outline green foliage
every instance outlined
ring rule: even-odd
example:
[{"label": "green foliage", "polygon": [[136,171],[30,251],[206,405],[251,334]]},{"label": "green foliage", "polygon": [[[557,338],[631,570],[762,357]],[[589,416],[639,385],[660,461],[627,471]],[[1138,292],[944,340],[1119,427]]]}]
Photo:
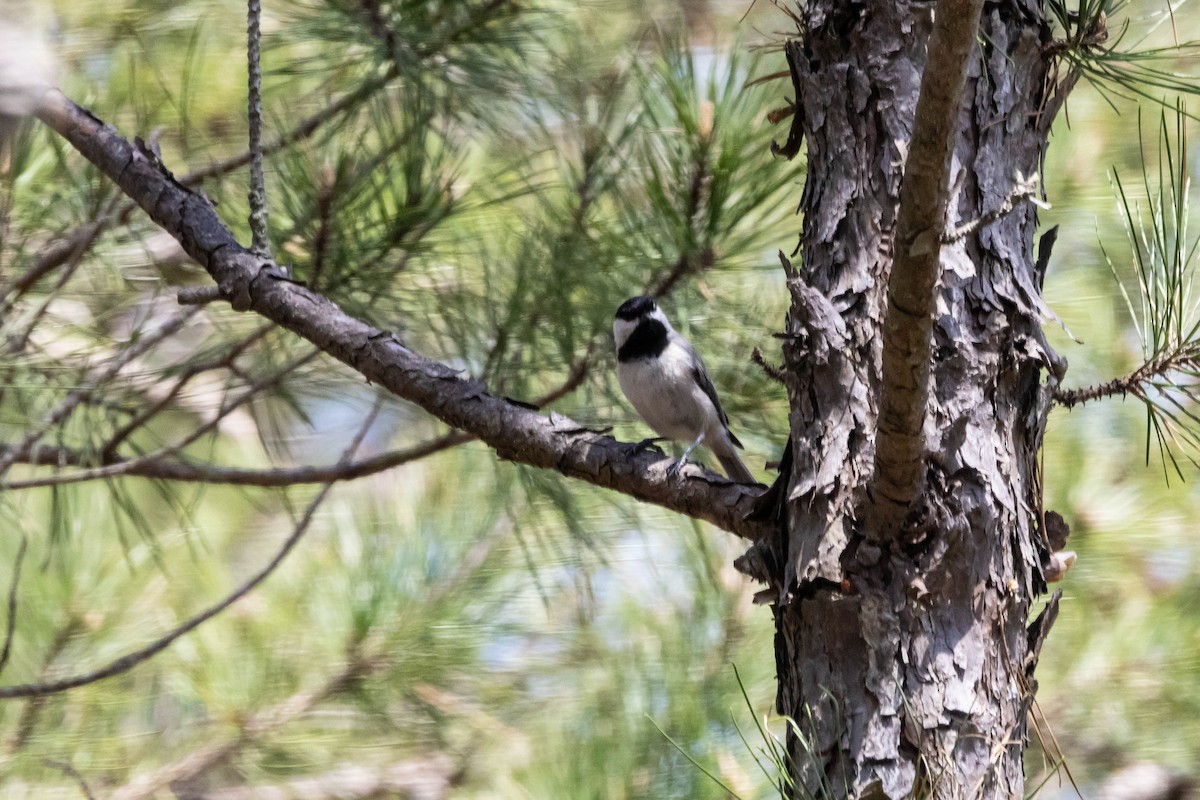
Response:
[{"label": "green foliage", "polygon": [[[694,336],[746,427],[760,459],[773,454],[783,397],[746,361],[763,319],[782,318],[783,294],[770,291],[772,243],[789,231],[795,167],[769,160],[768,90],[744,85],[761,67],[735,47],[708,50],[648,25],[625,10],[401,0],[392,3],[270,4],[264,11],[268,171],[273,249],[301,279],[415,348],[485,378],[494,390],[528,400],[552,394],[563,411],[640,439],[608,376],[611,311],[632,292],[658,290],[683,327],[706,313],[705,295],[730,309]],[[720,797],[645,716],[750,793],[729,708],[737,696],[729,660],[770,649],[769,619],[752,613],[746,586],[729,571],[736,545],[551,475],[498,464],[482,446],[467,444],[334,490],[296,550],[263,586],[150,661],[115,678],[43,700],[0,702],[0,760],[6,797],[74,790],[72,779],[43,759],[66,761],[103,794],[213,748],[230,748],[221,765],[191,776],[213,782],[276,785],[343,766],[450,757],[468,794]],[[30,539],[5,685],[78,675],[141,647],[220,598],[267,562],[315,494],[308,484],[253,485],[283,468],[331,465],[359,429],[375,396],[360,380],[285,332],[216,306],[180,310],[174,294],[208,279],[59,140],[29,125],[7,162],[0,299],[0,447],[43,433],[1,478],[0,520]],[[243,151],[240,6],[194,2],[114,6],[112,18],[70,8],[67,25],[94,24],[98,43],[65,54],[71,95],[87,99],[125,134],[155,138],[176,175],[200,180],[223,218],[245,239],[245,177],[228,159]],[[440,429],[407,407],[387,400],[362,443],[363,459],[437,444]],[[220,471],[217,484],[132,476],[126,466],[163,464]],[[768,662],[749,655],[753,693],[769,694]],[[0,542],[0,563],[12,563],[17,537]],[[108,377],[96,371],[123,358],[129,364]],[[180,329],[150,344],[168,320]],[[29,464],[53,446],[54,464]],[[55,256],[56,241],[79,245]]]},{"label": "green foliage", "polygon": [[[1123,402],[1120,398],[1053,412],[1047,432],[1043,473],[1046,481],[1045,507],[1064,514],[1072,528],[1068,546],[1078,553],[1078,561],[1062,585],[1065,593],[1056,625],[1038,662],[1037,734],[1026,757],[1028,789],[1046,783],[1038,797],[1073,796],[1063,760],[1085,797],[1093,797],[1106,773],[1143,760],[1191,771],[1196,761],[1196,625],[1180,609],[1194,607],[1200,541],[1192,533],[1199,509],[1184,441],[1169,442],[1177,452],[1184,480],[1166,485],[1158,462],[1143,470],[1134,461],[1147,435],[1147,404],[1136,398]],[[1144,133],[1116,119],[1105,101],[1088,89],[1071,96],[1070,125],[1063,119],[1057,124],[1044,175],[1055,207],[1042,222],[1059,223],[1062,231],[1045,289],[1048,303],[1083,345],[1051,327],[1046,328],[1058,351],[1070,360],[1067,382],[1071,386],[1102,385],[1116,376],[1131,377],[1157,346],[1170,350],[1191,328],[1192,303],[1149,298],[1166,285],[1176,256],[1186,256],[1195,241],[1180,216],[1182,164],[1191,155],[1178,146],[1176,122],[1190,128],[1190,118],[1156,114]],[[1146,266],[1148,305],[1154,302],[1159,322],[1145,326],[1139,264]],[[1122,176],[1127,203],[1114,202],[1113,172]],[[1194,30],[1195,16],[1179,16],[1181,31]],[[1113,164],[1107,183],[1094,163]],[[1149,388],[1147,395],[1158,406],[1162,390]],[[1167,374],[1165,381],[1185,381],[1183,374]],[[1171,154],[1166,154],[1164,134],[1169,134]],[[1190,280],[1170,279],[1185,289]],[[1112,270],[1127,290],[1112,281]]]},{"label": "green foliage", "polygon": [[[729,568],[738,543],[555,476],[498,463],[483,445],[465,443],[334,489],[303,542],[263,587],[153,660],[115,679],[41,701],[0,701],[0,784],[6,797],[76,796],[74,782],[42,759],[68,760],[102,794],[215,746],[232,748],[222,765],[201,773],[213,784],[278,785],[343,766],[452,759],[460,796],[717,798],[777,796],[787,759],[777,738],[791,722],[757,723],[773,698],[772,621],[749,603],[753,588]],[[298,277],[417,349],[485,379],[494,390],[528,401],[555,394],[554,408],[635,441],[647,433],[614,391],[608,340],[612,309],[632,292],[661,291],[671,317],[703,353],[740,436],[757,462],[776,455],[787,415],[782,391],[746,359],[782,317],[787,298],[773,251],[795,235],[791,210],[803,175],[766,157],[772,134],[761,113],[778,102],[777,84],[747,89],[747,79],[780,66],[671,22],[666,4],[349,1],[268,3],[266,69],[272,245]],[[0,685],[78,674],[139,647],[219,598],[267,561],[316,491],[311,485],[208,485],[122,475],[111,457],[260,471],[333,463],[367,417],[375,392],[286,333],[211,305],[84,398],[40,443],[73,451],[74,463],[13,466],[0,499],[0,564],[13,564],[22,532],[30,543],[20,583],[14,647]],[[1042,706],[1071,760],[1107,770],[1131,755],[1196,762],[1196,580],[1169,566],[1200,559],[1187,522],[1199,514],[1193,494],[1173,495],[1123,464],[1140,419],[1130,407],[1092,406],[1055,417],[1047,455],[1048,503],[1072,519],[1081,559],[1040,669]],[[179,311],[174,292],[208,281],[60,140],[29,124],[9,152],[0,198],[0,444],[25,436],[86,382]],[[214,165],[244,150],[242,4],[119,0],[104,4],[60,3],[67,90],[131,136],[159,129],[163,160],[179,175],[208,170],[203,186],[225,221],[244,234],[245,177]],[[1183,270],[1195,249],[1187,240],[1183,147],[1171,146],[1143,214],[1132,200],[1123,207],[1138,257],[1115,270],[1148,292],[1132,309],[1149,349],[1125,347],[1123,309],[1096,289],[1104,258],[1090,241],[1059,242],[1073,257],[1050,274],[1050,302],[1092,349],[1071,351],[1073,379],[1107,378],[1192,338],[1196,321]],[[1047,185],[1059,187],[1056,214],[1087,207],[1092,148],[1115,152],[1123,175],[1141,160],[1086,94],[1071,100],[1076,129],[1050,148]],[[1120,86],[1105,70],[1142,62],[1094,41],[1102,2],[1060,14],[1068,64]],[[440,428],[401,403],[385,402],[362,444],[363,458],[439,442]],[[43,273],[47,252],[89,224],[109,219],[104,231]],[[1146,392],[1153,405],[1190,392],[1178,370]]]},{"label": "green foliage", "polygon": [[[1200,385],[1200,298],[1193,294],[1196,253],[1200,240],[1188,235],[1190,178],[1187,162],[1187,138],[1182,109],[1178,110],[1172,132],[1165,112],[1160,119],[1157,164],[1151,164],[1143,146],[1143,202],[1131,200],[1117,170],[1113,172],[1114,189],[1118,196],[1137,282],[1139,305],[1123,290],[1141,343],[1145,365],[1136,373],[1128,391],[1144,403],[1147,415],[1146,457],[1149,461],[1152,437],[1165,467],[1168,461],[1182,479],[1183,474],[1175,453],[1178,448],[1193,465],[1197,463],[1191,453],[1200,443],[1200,419],[1195,412]],[[1157,168],[1158,185],[1151,184],[1150,173]],[[1109,257],[1109,267],[1116,276],[1116,269]]]},{"label": "green foliage", "polygon": [[[1051,49],[1069,71],[1083,75],[1113,108],[1118,108],[1112,97],[1166,104],[1162,95],[1190,95],[1200,93],[1193,75],[1173,68],[1179,61],[1193,58],[1200,53],[1200,40],[1181,40],[1175,12],[1188,3],[1162,0],[1151,13],[1155,18],[1153,23],[1138,31],[1136,41],[1123,46],[1127,39],[1134,36],[1130,19],[1147,4],[1120,0],[1077,0],[1074,6],[1066,0],[1050,0],[1047,5],[1063,36]],[[1165,28],[1173,35],[1169,45],[1145,46],[1155,33]],[[1114,39],[1109,28],[1109,22],[1122,17],[1120,30]]]}]

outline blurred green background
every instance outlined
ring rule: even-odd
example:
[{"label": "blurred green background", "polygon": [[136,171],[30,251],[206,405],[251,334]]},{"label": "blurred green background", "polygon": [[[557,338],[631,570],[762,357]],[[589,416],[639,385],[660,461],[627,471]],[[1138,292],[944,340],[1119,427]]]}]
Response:
[{"label": "blurred green background", "polygon": [[[230,797],[233,785],[286,787],[295,797],[328,797],[321,781],[376,780],[379,797],[654,798],[769,797],[775,793],[756,723],[774,707],[773,622],[731,562],[743,549],[731,535],[498,459],[472,443],[334,489],[300,546],[264,586],[157,657],[120,677],[40,700],[0,702],[0,794],[7,798],[81,797],[66,762],[102,797]],[[787,133],[763,119],[791,93],[786,79],[744,89],[747,79],[786,69],[776,44],[795,27],[769,2],[555,2],[480,34],[481,47],[420,64],[418,35],[392,54],[411,74],[349,121],[268,160],[275,253],[346,308],[523,399],[553,390],[590,343],[600,342],[596,364],[555,409],[635,442],[647,434],[615,389],[605,331],[617,303],[690,258],[702,263],[664,305],[704,355],[754,467],[778,456],[786,427],[786,397],[748,359],[757,344],[772,361],[787,301],[775,251],[795,247],[800,166],[771,161],[766,143]],[[1038,671],[1037,738],[1027,756],[1030,790],[1049,776],[1042,797],[1072,797],[1059,753],[1086,794],[1117,770],[1142,761],[1194,774],[1200,762],[1200,503],[1194,467],[1176,476],[1146,452],[1146,411],[1135,399],[1053,411],[1045,455],[1046,506],[1067,518],[1078,558]],[[80,673],[129,651],[219,598],[266,562],[317,490],[166,484],[129,478],[0,494],[0,564],[14,564],[22,533],[29,538],[7,685]],[[61,1],[10,6],[57,54],[63,90],[127,135],[156,136],[166,164],[180,175],[245,149],[243,5],[225,0],[115,0],[102,4]],[[1062,226],[1046,286],[1047,301],[1075,338],[1046,323],[1074,387],[1105,381],[1137,367],[1143,351],[1100,242],[1127,283],[1134,273],[1109,173],[1142,174],[1136,103],[1109,103],[1084,81],[1055,127],[1043,177],[1051,207],[1042,220]],[[0,425],[8,441],[81,374],[71,358],[102,360],[173,304],[176,289],[205,280],[139,213],[101,239],[64,288],[42,287],[54,310],[38,327],[36,352],[8,356]],[[331,360],[301,367],[279,391],[232,414],[188,453],[240,467],[336,462],[376,397]],[[362,43],[363,3],[266,2],[266,112],[270,131],[284,131],[382,70],[378,53]],[[112,187],[37,126],[28,126],[7,169],[3,262],[11,270],[110,203]],[[164,373],[255,328],[255,322],[213,308],[186,343],[137,365],[118,402],[145,402]],[[368,455],[427,440],[440,430],[413,409],[386,399],[361,448]],[[1171,43],[1164,2],[1142,0],[1109,23],[1156,44]],[[226,397],[229,385],[199,387],[148,435],[165,440]],[[203,187],[245,242],[244,170]],[[316,208],[335,189],[344,190],[326,266],[315,270]],[[704,208],[687,207],[692,147],[715,141]],[[304,352],[287,335],[271,334],[252,366],[269,370]],[[402,3],[401,30],[440,30],[439,3]],[[1200,36],[1200,13],[1186,2],[1175,6],[1175,36]],[[83,443],[111,422],[102,408],[63,435]],[[1143,102],[1144,140],[1154,150],[1160,107]],[[45,474],[19,467],[10,480]]]}]

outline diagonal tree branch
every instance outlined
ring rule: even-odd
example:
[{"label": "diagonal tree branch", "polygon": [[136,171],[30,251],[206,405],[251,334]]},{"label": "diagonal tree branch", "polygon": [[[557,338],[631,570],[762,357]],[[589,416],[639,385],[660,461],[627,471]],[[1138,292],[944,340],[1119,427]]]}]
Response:
[{"label": "diagonal tree branch", "polygon": [[545,416],[520,404],[489,393],[485,384],[409,349],[398,337],[347,315],[326,298],[290,280],[272,261],[255,257],[236,241],[206,198],[179,184],[146,147],[129,143],[114,130],[55,90],[46,95],[37,116],[118,184],[152,219],[180,242],[186,252],[206,268],[235,310],[253,311],[299,335],[399,397],[411,401],[444,422],[485,442],[503,459],[547,469],[656,504],[755,540],[769,533],[770,526],[745,518],[761,488],[730,483],[715,473],[688,467],[672,477],[660,455],[647,452],[632,454],[630,446],[555,414]]},{"label": "diagonal tree branch", "polygon": [[958,130],[958,120],[969,57],[974,47],[984,0],[939,0],[922,80],[901,192],[883,334],[882,379],[872,490],[878,516],[871,535],[883,537],[902,520],[917,495],[924,470],[925,440],[922,432],[929,398],[930,353],[935,287],[940,275],[940,250],[949,199],[949,168]]}]

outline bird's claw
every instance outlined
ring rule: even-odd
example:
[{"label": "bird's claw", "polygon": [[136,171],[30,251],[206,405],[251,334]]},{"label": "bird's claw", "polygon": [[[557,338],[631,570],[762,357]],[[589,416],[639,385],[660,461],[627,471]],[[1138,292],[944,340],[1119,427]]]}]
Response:
[{"label": "bird's claw", "polygon": [[635,457],[653,448],[662,454],[662,450],[656,444],[665,440],[660,437],[651,437],[642,440],[631,447],[630,453],[631,457]]},{"label": "bird's claw", "polygon": [[667,470],[667,476],[672,480],[677,479],[681,473],[684,466],[688,464],[688,462],[686,458],[674,462]]}]

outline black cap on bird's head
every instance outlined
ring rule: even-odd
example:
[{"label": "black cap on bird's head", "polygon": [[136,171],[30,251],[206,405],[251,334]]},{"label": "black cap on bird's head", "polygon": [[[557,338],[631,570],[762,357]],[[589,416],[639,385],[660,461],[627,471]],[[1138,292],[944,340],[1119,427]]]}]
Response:
[{"label": "black cap on bird's head", "polygon": [[615,315],[616,319],[631,321],[647,315],[656,310],[657,306],[653,298],[646,296],[638,296],[626,300],[618,309]]},{"label": "black cap on bird's head", "polygon": [[672,329],[668,320],[652,298],[648,296],[637,296],[627,300],[617,310],[613,324],[614,339],[618,350],[618,360],[622,361],[660,355],[666,347]]}]

